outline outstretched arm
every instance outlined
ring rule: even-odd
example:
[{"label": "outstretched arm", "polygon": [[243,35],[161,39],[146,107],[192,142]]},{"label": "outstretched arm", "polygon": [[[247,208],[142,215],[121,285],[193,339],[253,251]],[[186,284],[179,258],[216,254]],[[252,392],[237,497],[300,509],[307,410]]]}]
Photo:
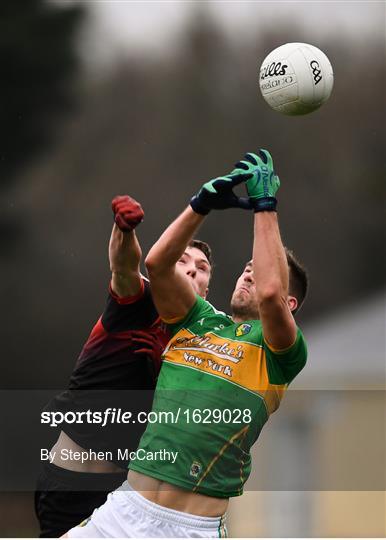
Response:
[{"label": "outstretched arm", "polygon": [[134,229],[143,219],[144,214],[140,205],[133,199],[127,196],[118,196],[112,202],[112,206],[115,222],[112,231],[109,244],[109,257],[110,267],[112,274],[111,283],[111,287],[113,291],[117,296],[122,298],[136,295],[141,291],[142,283],[140,272],[141,249],[135,233]]},{"label": "outstretched arm", "polygon": [[263,328],[263,334],[266,341],[273,349],[280,350],[288,348],[295,342],[297,329],[295,321],[287,303],[289,278],[287,261],[280,235],[277,216],[276,212],[263,211],[255,213],[254,230],[253,259],[253,269],[257,295],[259,313]]},{"label": "outstretched arm", "polygon": [[162,318],[167,321],[176,321],[184,318],[196,301],[196,294],[188,277],[177,270],[177,263],[182,256],[189,242],[193,237],[203,221],[205,216],[213,209],[222,209],[234,207],[250,208],[249,201],[236,197],[232,190],[235,186],[251,177],[249,173],[237,172],[237,173],[217,178],[206,183],[201,189],[198,194],[193,197],[189,206],[183,212],[165,231],[150,251],[145,262],[149,274],[154,302]]},{"label": "outstretched arm", "polygon": [[271,155],[265,150],[260,150],[260,156],[253,154],[246,154],[246,160],[236,165],[243,169],[253,173],[253,177],[247,182],[247,189],[251,203],[255,211],[254,226],[253,261],[253,269],[260,319],[262,323],[264,339],[273,349],[282,350],[288,348],[295,342],[297,330],[294,319],[288,305],[289,270],[286,255],[281,239],[276,211],[276,200],[275,196],[280,184],[279,178],[275,175]]},{"label": "outstretched arm", "polygon": [[137,295],[141,289],[140,262],[142,253],[134,231],[128,232],[122,232],[115,223],[111,235],[109,245],[109,253],[110,269],[112,274],[111,279],[111,288],[116,295],[121,298]]},{"label": "outstretched arm", "polygon": [[188,277],[177,270],[176,264],[183,254],[188,244],[204,220],[204,216],[197,213],[189,206],[183,212],[164,232],[151,249],[145,260],[146,267],[149,275],[154,302],[161,317],[167,321],[176,320],[184,318],[194,304],[196,298],[196,294]]}]

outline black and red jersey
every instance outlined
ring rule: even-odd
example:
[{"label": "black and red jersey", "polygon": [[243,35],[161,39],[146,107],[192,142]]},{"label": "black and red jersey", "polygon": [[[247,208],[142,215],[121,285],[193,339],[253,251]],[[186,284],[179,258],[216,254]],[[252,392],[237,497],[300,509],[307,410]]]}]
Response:
[{"label": "black and red jersey", "polygon": [[[140,330],[157,337],[164,349],[168,341],[168,333],[160,320],[152,299],[148,282],[143,279],[141,292],[136,297],[118,298],[110,288],[105,310],[95,325],[82,350],[70,378],[68,389],[55,397],[46,407],[46,411],[103,411],[108,408],[114,408],[132,412],[134,418],[140,411],[150,412],[156,380],[153,360],[145,354],[136,352],[136,347],[132,340],[133,332]],[[98,451],[110,451],[117,457],[117,448],[136,450],[141,436],[145,428],[145,424],[108,424],[102,428],[100,424],[83,422],[83,423],[65,423],[60,426],[67,435],[83,448]],[[113,459],[117,464],[126,469],[128,462]]]}]

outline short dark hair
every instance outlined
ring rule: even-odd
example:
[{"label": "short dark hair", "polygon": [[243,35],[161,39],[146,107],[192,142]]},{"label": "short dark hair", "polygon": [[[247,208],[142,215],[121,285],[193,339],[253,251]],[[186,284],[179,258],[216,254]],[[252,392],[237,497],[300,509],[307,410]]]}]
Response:
[{"label": "short dark hair", "polygon": [[205,242],[198,239],[193,239],[189,242],[188,247],[191,247],[196,248],[202,251],[206,257],[211,267],[211,271],[213,271],[213,263],[212,252],[210,246]]},{"label": "short dark hair", "polygon": [[297,299],[298,303],[297,308],[292,312],[294,313],[298,312],[304,301],[306,297],[308,291],[309,285],[309,280],[307,271],[303,265],[299,261],[291,250],[285,247],[285,251],[288,265],[289,269],[289,294]]}]

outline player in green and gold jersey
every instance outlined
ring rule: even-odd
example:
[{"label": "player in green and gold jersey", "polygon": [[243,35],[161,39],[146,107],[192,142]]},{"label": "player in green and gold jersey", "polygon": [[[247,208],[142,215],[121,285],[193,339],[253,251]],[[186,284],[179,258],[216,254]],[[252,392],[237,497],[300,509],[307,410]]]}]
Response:
[{"label": "player in green and gold jersey", "polygon": [[[109,501],[95,513],[85,528],[91,536],[215,537],[224,534],[224,517],[229,497],[240,495],[251,468],[250,449],[271,413],[276,410],[288,385],[305,365],[307,352],[304,338],[293,317],[303,301],[307,290],[307,275],[291,253],[282,246],[276,211],[276,193],[280,183],[274,171],[272,159],[268,151],[260,150],[258,154],[248,153],[232,173],[206,183],[191,201],[190,205],[168,228],[150,251],[146,260],[154,301],[162,318],[170,327],[172,338],[164,353],[164,360],[157,386],[152,411],[158,418],[158,423],[149,423],[140,443],[137,459],[131,461],[127,487],[110,495]],[[237,282],[231,301],[232,317],[218,310],[194,292],[190,278],[184,270],[186,247],[209,211],[234,207],[255,210],[253,260],[247,263]],[[248,198],[239,198],[233,192],[234,185],[246,182]],[[176,453],[175,460],[164,460],[164,451]],[[87,536],[73,529],[68,536]]]}]

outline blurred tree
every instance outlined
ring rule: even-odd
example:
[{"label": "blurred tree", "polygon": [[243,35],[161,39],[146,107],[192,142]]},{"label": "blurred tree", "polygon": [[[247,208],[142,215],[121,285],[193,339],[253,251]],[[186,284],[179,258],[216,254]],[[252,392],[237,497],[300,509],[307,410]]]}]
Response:
[{"label": "blurred tree", "polygon": [[69,84],[77,66],[77,60],[74,44],[74,37],[82,18],[84,8],[77,6],[62,6],[41,0],[3,0],[0,4],[0,62],[2,75],[0,109],[2,140],[1,139],[0,170],[3,187],[34,156],[43,150],[52,140],[56,116],[69,109],[72,102],[69,91]]}]

